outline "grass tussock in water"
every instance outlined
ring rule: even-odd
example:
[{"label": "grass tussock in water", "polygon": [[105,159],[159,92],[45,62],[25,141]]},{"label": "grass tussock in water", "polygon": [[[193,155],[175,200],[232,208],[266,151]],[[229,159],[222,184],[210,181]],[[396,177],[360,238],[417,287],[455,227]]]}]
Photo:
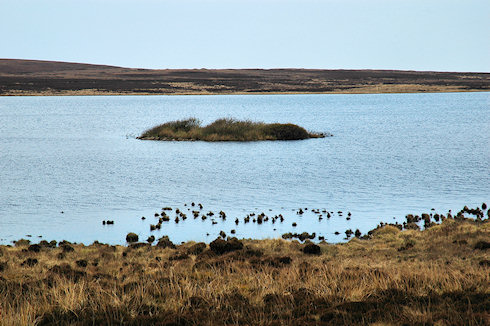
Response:
[{"label": "grass tussock in water", "polygon": [[245,121],[241,121],[229,118],[225,119],[219,119],[208,125],[202,126],[200,120],[193,118],[184,120],[180,120],[168,122],[152,128],[146,131],[138,138],[148,140],[191,140],[214,141],[247,141],[270,140],[299,140],[311,138],[323,138],[328,134],[309,132],[300,126],[293,124],[284,124],[276,123],[268,124],[260,122]]},{"label": "grass tussock in water", "polygon": [[280,239],[262,240],[216,240],[209,244],[190,242],[176,246],[165,236],[154,247],[144,243],[132,243],[128,247],[98,244],[87,246],[65,243],[58,245],[46,242],[36,246],[19,241],[15,247],[0,246],[0,319],[2,325],[264,325],[415,325],[486,325],[489,317],[489,254],[490,222],[484,221],[448,219],[425,230],[400,230],[392,226],[385,226],[376,230],[370,240],[355,239],[343,244],[319,243],[318,250],[308,250],[318,245]]}]

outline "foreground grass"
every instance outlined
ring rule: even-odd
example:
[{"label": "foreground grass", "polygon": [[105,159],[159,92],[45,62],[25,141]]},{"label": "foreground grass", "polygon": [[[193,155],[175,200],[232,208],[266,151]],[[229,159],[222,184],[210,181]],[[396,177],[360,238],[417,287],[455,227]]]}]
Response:
[{"label": "foreground grass", "polygon": [[58,247],[24,245],[19,241],[15,247],[0,246],[0,319],[2,325],[97,325],[102,324],[147,325],[282,325],[374,324],[381,325],[414,324],[471,325],[488,324],[490,315],[488,240],[490,236],[490,222],[447,219],[443,223],[422,231],[411,230],[401,231],[389,225],[376,230],[370,240],[355,239],[343,244],[319,243],[320,254],[306,254],[305,247],[314,245],[279,239],[269,240],[217,241],[213,246],[189,242],[175,247],[165,239],[157,246],[138,244],[129,247],[98,244],[87,246],[65,243]]},{"label": "foreground grass", "polygon": [[270,140],[298,140],[312,138],[323,138],[326,134],[316,133],[311,133],[299,126],[292,124],[278,124],[280,123],[267,124],[259,122],[245,121],[240,121],[232,119],[219,119],[212,123],[206,126],[202,127],[200,121],[194,118],[184,120],[180,120],[168,122],[152,128],[146,131],[138,138],[148,140],[192,140],[215,141],[247,141]]}]

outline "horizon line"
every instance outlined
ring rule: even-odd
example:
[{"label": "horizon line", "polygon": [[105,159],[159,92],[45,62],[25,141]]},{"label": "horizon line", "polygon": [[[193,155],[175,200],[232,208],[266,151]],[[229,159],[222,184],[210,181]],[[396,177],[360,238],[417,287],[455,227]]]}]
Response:
[{"label": "horizon line", "polygon": [[415,72],[447,73],[462,73],[485,74],[490,74],[490,71],[465,71],[443,70],[426,70],[404,69],[376,68],[316,68],[294,67],[284,67],[262,68],[257,67],[227,68],[207,68],[203,67],[185,68],[155,68],[133,67],[121,66],[109,64],[68,61],[37,59],[15,58],[0,58],[0,60],[34,61],[41,62],[63,63],[70,64],[74,64],[98,66],[127,69],[150,70],[326,70],[339,71],[337,70],[358,71],[392,71]]}]

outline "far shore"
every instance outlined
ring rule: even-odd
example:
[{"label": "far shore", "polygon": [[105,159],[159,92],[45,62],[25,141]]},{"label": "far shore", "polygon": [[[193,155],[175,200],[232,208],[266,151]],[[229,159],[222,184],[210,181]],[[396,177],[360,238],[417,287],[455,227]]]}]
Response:
[{"label": "far shore", "polygon": [[416,85],[410,85],[414,88],[394,88],[385,85],[381,85],[375,90],[369,87],[360,87],[354,90],[348,90],[321,92],[306,91],[302,92],[283,91],[269,92],[265,91],[261,92],[219,92],[198,91],[174,92],[170,93],[144,92],[129,91],[125,92],[112,92],[100,90],[83,90],[75,91],[71,90],[59,91],[53,91],[49,90],[43,91],[9,91],[0,95],[6,97],[18,97],[37,96],[41,97],[58,96],[154,96],[158,95],[171,96],[205,96],[228,95],[310,95],[345,94],[356,95],[379,94],[403,94],[458,93],[490,92],[490,89],[480,90],[468,90],[461,88],[435,88],[426,87],[417,89]]},{"label": "far shore", "polygon": [[74,63],[46,61],[7,59],[0,59],[0,96],[64,96],[103,95],[236,95],[253,94],[257,95],[296,94],[359,94],[469,92],[490,91],[490,73],[383,70],[368,70],[278,69],[141,69]]}]

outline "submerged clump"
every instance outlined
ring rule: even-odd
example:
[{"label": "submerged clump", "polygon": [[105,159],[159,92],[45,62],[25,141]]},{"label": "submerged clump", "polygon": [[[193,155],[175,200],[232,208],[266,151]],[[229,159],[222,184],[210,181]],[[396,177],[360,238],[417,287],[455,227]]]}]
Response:
[{"label": "submerged clump", "polygon": [[260,122],[245,121],[241,121],[229,118],[223,119],[219,119],[206,126],[201,126],[201,122],[195,118],[191,118],[184,120],[180,120],[168,122],[152,128],[144,132],[138,139],[149,140],[177,140],[181,141],[188,140],[219,141],[247,141],[270,140],[299,140],[311,138],[323,138],[327,136],[333,136],[330,134],[309,132],[305,129],[297,125],[289,123],[285,124],[277,123],[268,124]]}]

